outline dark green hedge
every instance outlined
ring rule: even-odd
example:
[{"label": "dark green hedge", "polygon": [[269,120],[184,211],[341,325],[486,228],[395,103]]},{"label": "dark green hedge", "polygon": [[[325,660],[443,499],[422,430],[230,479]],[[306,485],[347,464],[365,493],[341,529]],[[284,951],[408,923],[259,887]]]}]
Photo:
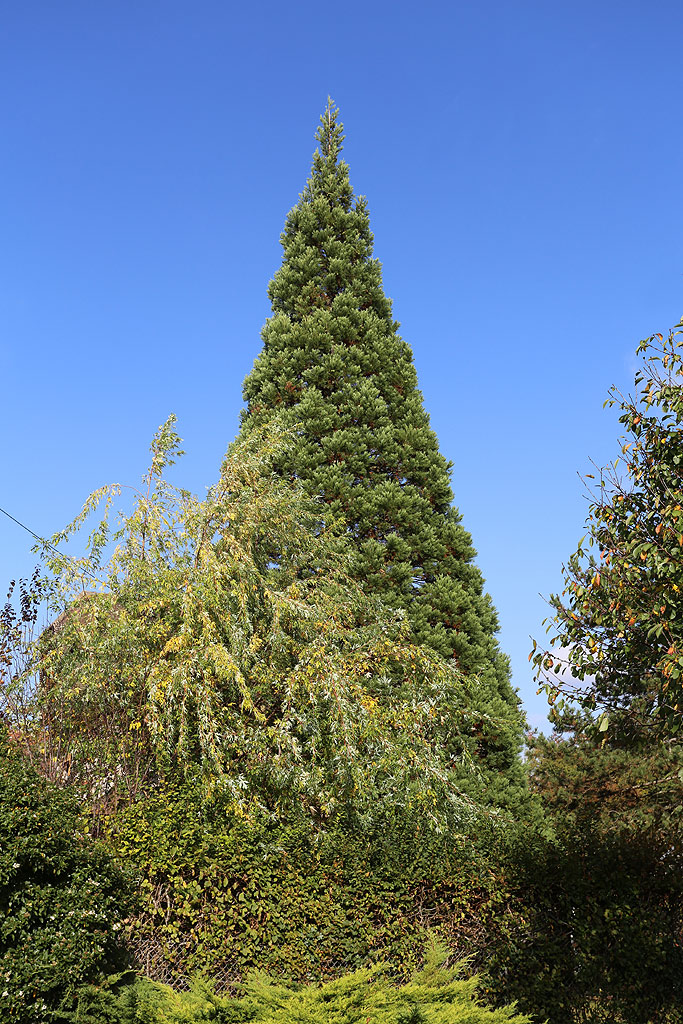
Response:
[{"label": "dark green hedge", "polygon": [[203,804],[199,793],[187,787],[157,792],[109,819],[106,828],[111,851],[135,865],[143,878],[136,936],[152,935],[165,946],[168,958],[185,974],[199,971],[209,976],[232,966],[237,977],[254,967],[293,978],[324,978],[386,956],[407,971],[418,961],[426,928],[454,918],[463,922],[464,953],[476,948],[466,937],[473,910],[494,898],[491,872],[464,837],[424,835],[417,820],[388,821],[368,834],[354,823],[338,821],[330,830],[322,830],[311,821],[272,819],[258,810],[244,817],[231,808]]},{"label": "dark green hedge", "polygon": [[0,1021],[16,1024],[50,1020],[53,1009],[67,1003],[77,986],[119,966],[126,957],[121,941],[122,923],[130,903],[130,884],[107,853],[89,840],[73,793],[57,789],[36,773],[9,744],[6,734],[0,734]]},{"label": "dark green hedge", "polygon": [[486,969],[490,995],[500,1000],[518,999],[520,1008],[554,1024],[607,1021],[617,1024],[663,1024],[683,1021],[683,866],[680,853],[649,832],[602,833],[584,824],[561,830],[554,839],[526,833],[515,839],[505,857],[502,881],[511,895],[507,911],[489,922]]}]

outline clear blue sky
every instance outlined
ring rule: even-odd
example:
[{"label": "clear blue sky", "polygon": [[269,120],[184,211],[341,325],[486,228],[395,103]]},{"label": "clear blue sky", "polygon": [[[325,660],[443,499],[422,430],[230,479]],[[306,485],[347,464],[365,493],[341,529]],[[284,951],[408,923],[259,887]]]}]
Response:
[{"label": "clear blue sky", "polygon": [[[118,3],[9,1],[0,19],[1,211],[3,243],[0,258],[1,505],[40,534],[50,534],[72,517],[89,491],[104,481],[138,482],[151,433],[173,410],[188,453],[175,479],[199,493],[216,478],[222,453],[237,431],[242,382],[260,348],[259,331],[268,313],[266,285],[280,261],[279,234],[308,174],[315,128],[329,92],[340,107],[353,186],[368,199],[377,254],[403,335],[413,348],[425,402],[445,455],[455,462],[453,488],[501,619],[501,642],[534,725],[544,721],[545,702],[535,695],[527,662],[530,635],[542,636],[543,595],[560,586],[560,567],[582,534],[586,506],[577,473],[616,454],[617,424],[601,406],[611,383],[629,390],[638,339],[676,323],[683,312],[681,72],[682,6],[676,2],[472,2],[229,3],[216,0],[122,0]],[[31,570],[30,537],[0,516],[0,583]]]}]

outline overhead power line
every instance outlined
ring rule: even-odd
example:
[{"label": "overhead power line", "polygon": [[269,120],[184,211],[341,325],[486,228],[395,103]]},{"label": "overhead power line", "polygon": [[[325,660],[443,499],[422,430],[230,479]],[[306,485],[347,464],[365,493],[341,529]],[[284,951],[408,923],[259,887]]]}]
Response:
[{"label": "overhead power line", "polygon": [[[64,557],[73,562],[78,562],[76,559],[59,551],[54,545],[37,534],[26,525],[8,512],[5,508],[0,507],[0,512],[23,529],[42,545],[61,557]],[[102,582],[93,573],[79,564],[79,569],[86,575],[98,583]]]}]

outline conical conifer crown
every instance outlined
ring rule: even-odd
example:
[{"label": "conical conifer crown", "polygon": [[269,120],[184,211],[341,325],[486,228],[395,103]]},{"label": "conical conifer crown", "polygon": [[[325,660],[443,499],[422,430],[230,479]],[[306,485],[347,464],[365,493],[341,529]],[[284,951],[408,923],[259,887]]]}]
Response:
[{"label": "conical conifer crown", "polygon": [[389,604],[407,612],[417,639],[454,661],[466,676],[476,676],[482,713],[474,727],[489,773],[500,773],[501,802],[506,803],[503,791],[522,786],[518,758],[522,722],[507,663],[496,642],[497,618],[476,564],[471,538],[453,504],[449,464],[441,454],[422,402],[410,348],[398,333],[391,306],[383,290],[380,264],[374,257],[366,199],[354,196],[346,163],[341,158],[344,137],[337,110],[330,102],[321,118],[311,174],[296,206],[289,213],[282,236],[283,262],[268,288],[273,311],[262,332],[263,348],[244,384],[244,430],[279,412],[296,424],[301,439],[283,472],[302,481],[309,492],[322,498],[334,513],[344,516],[355,545],[357,574],[365,586]]}]

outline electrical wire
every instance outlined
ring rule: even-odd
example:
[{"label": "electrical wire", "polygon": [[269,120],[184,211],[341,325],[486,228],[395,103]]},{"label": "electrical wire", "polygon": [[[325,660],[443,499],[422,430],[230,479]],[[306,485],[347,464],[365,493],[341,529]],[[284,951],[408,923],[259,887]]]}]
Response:
[{"label": "electrical wire", "polygon": [[[42,545],[61,557],[65,557],[71,561],[77,562],[78,560],[69,555],[65,555],[61,552],[53,545],[38,535],[31,529],[8,512],[5,508],[0,507],[0,512],[23,529]],[[97,576],[79,564],[79,570],[99,584],[101,582]]]}]

